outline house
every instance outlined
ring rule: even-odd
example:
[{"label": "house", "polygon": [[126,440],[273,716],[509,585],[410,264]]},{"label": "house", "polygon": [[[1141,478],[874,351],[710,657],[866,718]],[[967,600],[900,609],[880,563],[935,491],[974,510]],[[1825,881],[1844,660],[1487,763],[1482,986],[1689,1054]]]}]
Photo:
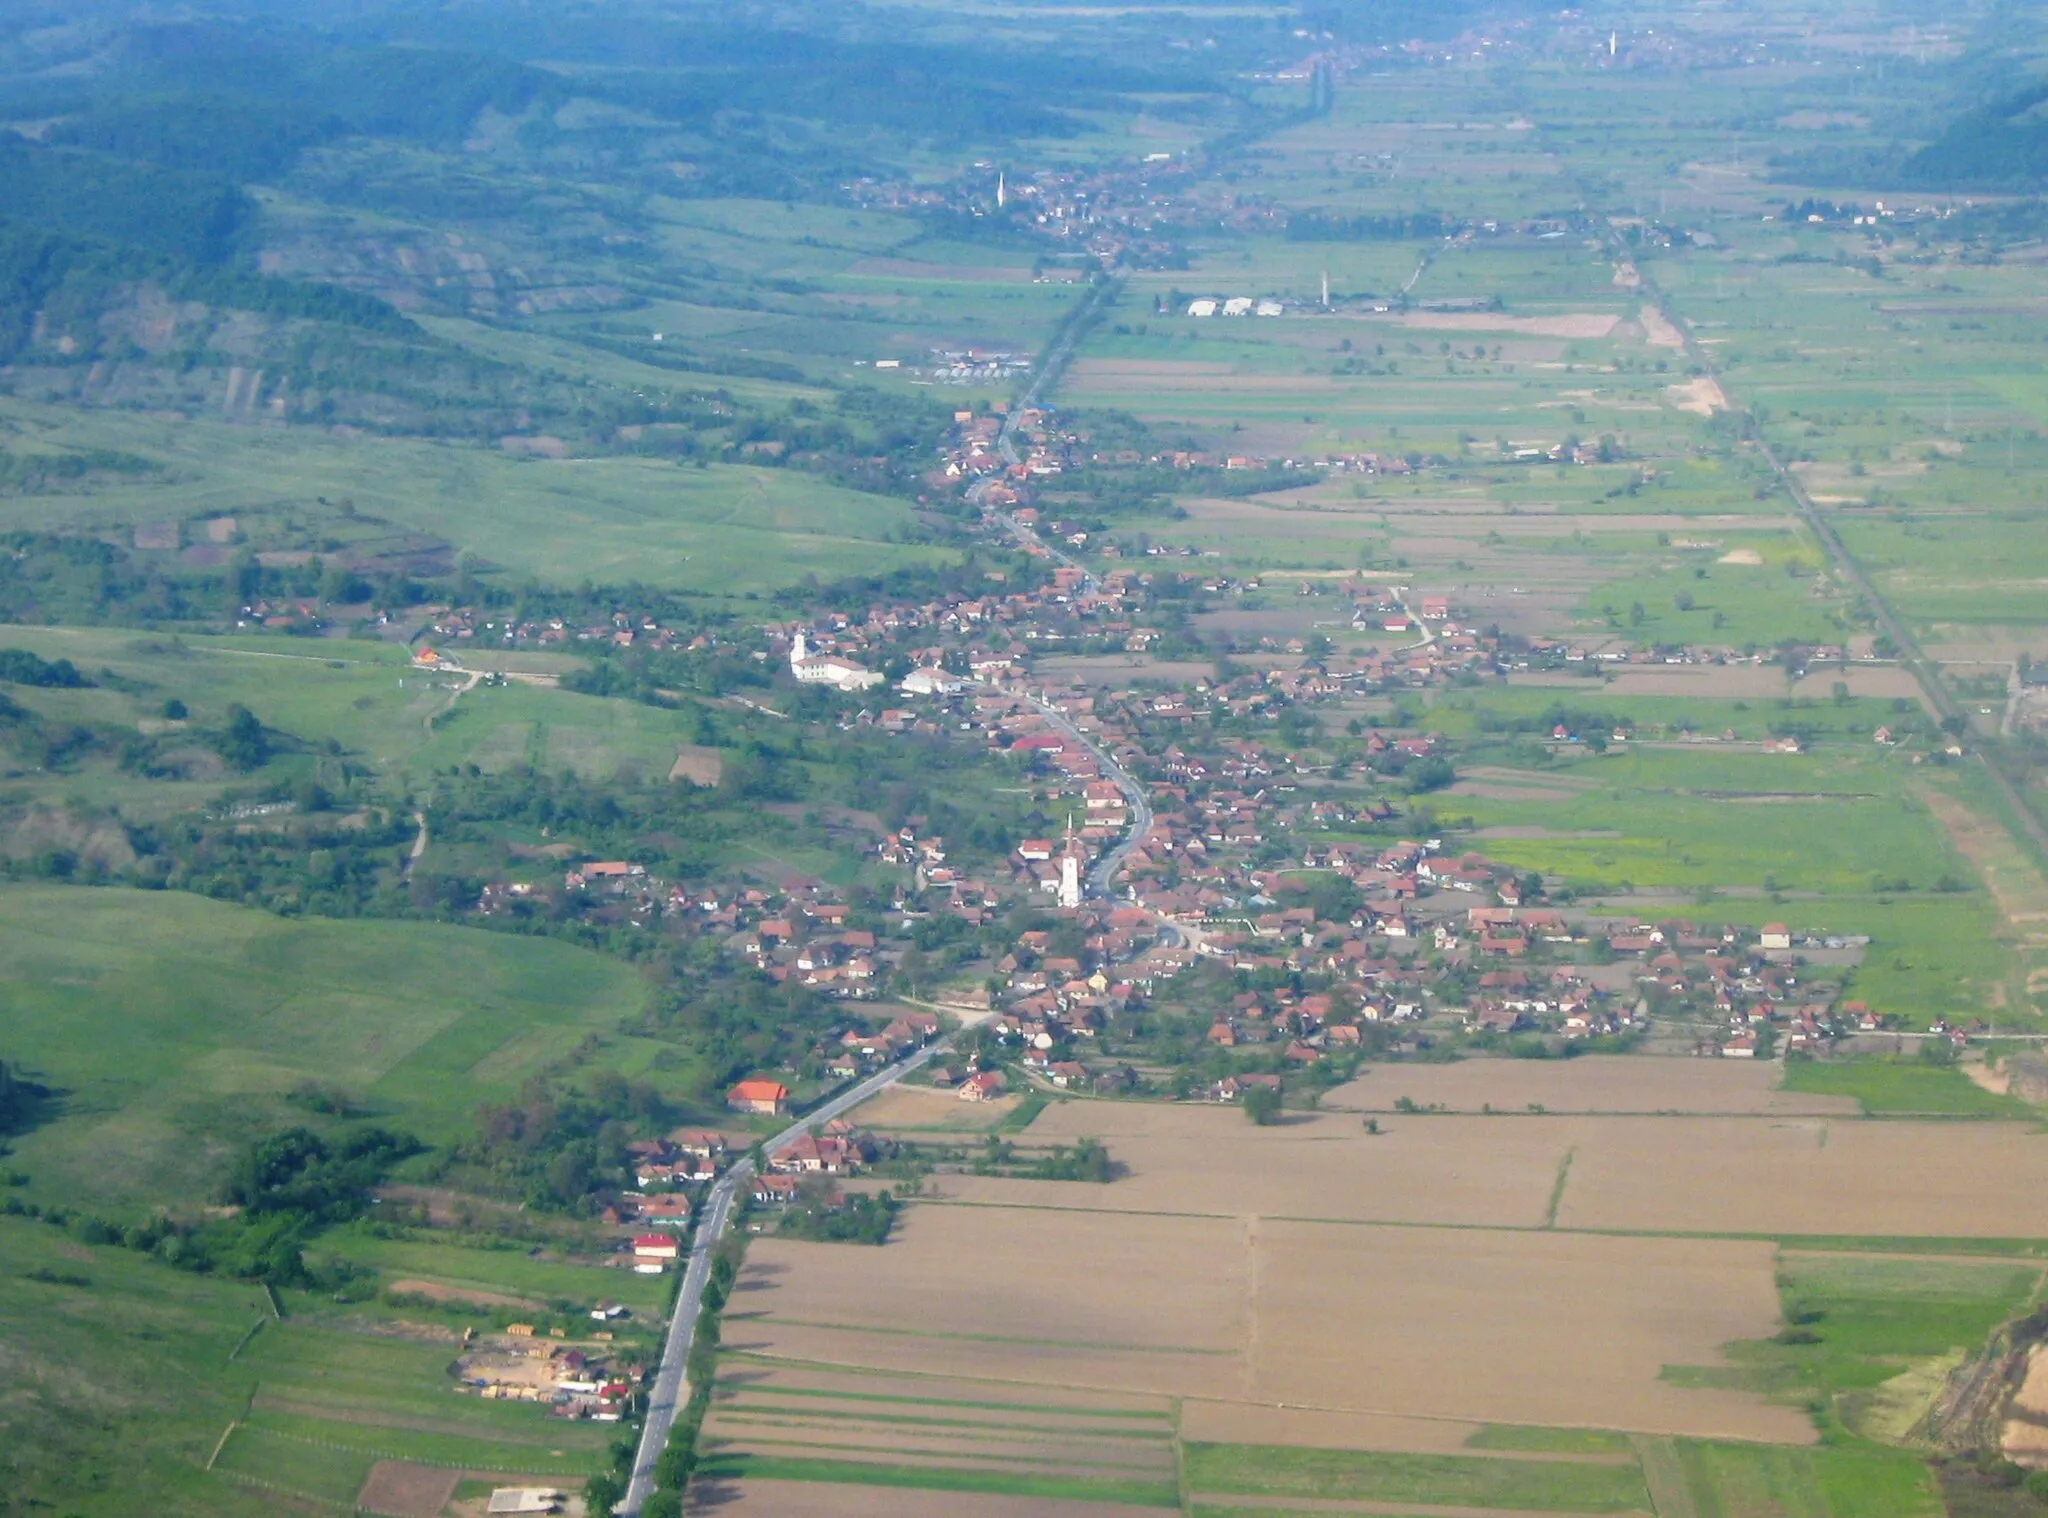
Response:
[{"label": "house", "polygon": [[974,1074],[961,1083],[957,1096],[962,1101],[980,1102],[994,1099],[1002,1094],[1006,1086],[1005,1078],[999,1071],[988,1071]]},{"label": "house", "polygon": [[681,1229],[688,1226],[692,1211],[690,1199],[679,1194],[650,1196],[639,1204],[639,1221],[652,1227]]},{"label": "house", "polygon": [[955,695],[965,689],[965,682],[938,667],[921,667],[911,671],[898,685],[905,694],[916,695],[947,696]]},{"label": "house", "polygon": [[633,1238],[631,1247],[636,1260],[661,1261],[678,1259],[680,1252],[680,1242],[671,1236],[660,1234],[640,1234]]},{"label": "house", "polygon": [[780,1083],[759,1079],[740,1081],[729,1091],[726,1102],[728,1109],[758,1115],[779,1116],[786,1112],[788,1092]]},{"label": "house", "polygon": [[797,1180],[793,1177],[784,1175],[764,1175],[755,1179],[750,1191],[751,1199],[758,1204],[769,1205],[783,1205],[797,1198],[799,1188]]},{"label": "house", "polygon": [[1790,932],[1786,925],[1774,923],[1765,925],[1761,930],[1760,945],[1764,950],[1789,950],[1792,946]]}]

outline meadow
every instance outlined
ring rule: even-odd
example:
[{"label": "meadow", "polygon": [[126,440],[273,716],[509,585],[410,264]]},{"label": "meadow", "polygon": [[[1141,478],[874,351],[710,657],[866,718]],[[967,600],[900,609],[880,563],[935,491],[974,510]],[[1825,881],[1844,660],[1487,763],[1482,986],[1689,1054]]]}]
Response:
[{"label": "meadow", "polygon": [[[606,1459],[607,1432],[599,1426],[547,1422],[533,1406],[456,1397],[448,1370],[460,1333],[413,1309],[400,1318],[290,1290],[278,1294],[281,1318],[261,1287],[174,1270],[114,1245],[87,1245],[43,1223],[0,1217],[0,1312],[7,1319],[10,1392],[0,1400],[0,1429],[9,1441],[15,1498],[93,1517],[131,1514],[139,1497],[169,1515],[349,1512],[377,1463],[394,1459],[433,1469],[524,1475],[573,1487]],[[596,1296],[615,1273],[582,1270],[580,1296]],[[493,1269],[491,1251],[470,1251],[485,1274]]]},{"label": "meadow", "polygon": [[84,530],[258,511],[286,502],[311,511],[320,499],[353,501],[356,509],[443,540],[515,582],[631,582],[722,597],[773,592],[811,574],[827,580],[949,558],[947,551],[893,542],[913,535],[910,505],[902,500],[844,489],[798,471],[720,463],[700,467],[636,457],[530,458],[471,443],[337,437],[302,429],[252,429],[199,418],[164,419],[0,401],[0,426],[34,439],[37,447],[116,448],[159,464],[169,479],[99,484],[86,493],[54,492],[9,502],[8,519],[17,530]]},{"label": "meadow", "polygon": [[82,1200],[129,1216],[206,1201],[236,1147],[299,1119],[289,1096],[307,1082],[338,1087],[379,1120],[437,1143],[466,1136],[476,1107],[514,1094],[522,1081],[592,1034],[606,1035],[644,1006],[647,990],[621,963],[552,941],[416,923],[287,919],[182,893],[17,885],[0,888],[0,951],[7,990],[0,998],[0,1037],[14,1059],[59,1093],[55,1118],[15,1141],[13,1164],[29,1173],[27,1197],[70,1206]]}]

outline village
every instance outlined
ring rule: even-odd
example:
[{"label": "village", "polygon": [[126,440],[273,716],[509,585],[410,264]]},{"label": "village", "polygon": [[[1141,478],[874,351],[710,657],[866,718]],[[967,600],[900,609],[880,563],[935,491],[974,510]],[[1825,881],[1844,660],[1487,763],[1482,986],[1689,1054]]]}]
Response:
[{"label": "village", "polygon": [[[1068,558],[1089,536],[1022,501],[1068,441],[1025,425],[1032,458],[1003,465],[995,445],[1003,419],[962,415],[946,466],[956,479],[1006,481],[980,494],[989,532],[1013,538],[1043,567],[1037,582],[809,617],[720,636],[775,678],[833,694],[838,725],[979,748],[1052,824],[999,857],[960,848],[916,821],[873,834],[866,856],[892,885],[855,900],[819,879],[673,881],[627,860],[583,860],[558,878],[492,883],[477,906],[487,915],[518,895],[551,897],[594,919],[713,940],[732,963],[847,1006],[836,1040],[815,1047],[764,1111],[778,1115],[937,1036],[937,1016],[903,1008],[912,943],[943,942],[919,978],[943,977],[945,1009],[980,1023],[972,1057],[936,1066],[930,1079],[977,1100],[1004,1088],[1233,1100],[1251,1080],[1319,1088],[1362,1060],[1527,1040],[1750,1058],[1825,1050],[1835,1039],[1890,1027],[1838,993],[1860,943],[1671,919],[1617,927],[1627,903],[1551,903],[1543,879],[1410,829],[1422,799],[1455,775],[1455,746],[1423,725],[1350,721],[1356,769],[1310,742],[1298,714],[1582,663],[1760,662],[1736,650],[1616,651],[1481,630],[1447,597],[1356,574],[1317,589],[1340,597],[1351,630],[1374,641],[1340,652],[1325,639],[1268,640],[1206,677],[1148,680],[1165,572],[1107,563],[1099,574]],[[536,636],[705,653],[715,644],[621,612],[606,626],[541,628]],[[1556,753],[1626,745],[1645,736],[1623,726],[1586,732],[1563,723],[1531,737]],[[1122,680],[1051,672],[1048,659],[1102,652],[1132,659]],[[1215,599],[1243,589],[1230,577],[1174,575],[1182,591]],[[471,623],[454,614],[437,623],[452,659]],[[1736,741],[1688,730],[1661,735],[1666,742]],[[1760,748],[1797,754],[1802,742],[1790,735]]]}]

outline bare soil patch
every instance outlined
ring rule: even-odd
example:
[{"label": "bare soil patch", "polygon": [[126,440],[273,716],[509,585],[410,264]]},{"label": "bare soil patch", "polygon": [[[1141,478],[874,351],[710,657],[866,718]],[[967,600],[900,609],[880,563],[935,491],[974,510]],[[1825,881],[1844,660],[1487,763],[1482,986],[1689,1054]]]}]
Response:
[{"label": "bare soil patch", "polygon": [[1643,329],[1646,341],[1650,346],[1674,349],[1683,348],[1683,336],[1677,327],[1667,319],[1661,310],[1652,305],[1645,305],[1639,313],[1637,319]]},{"label": "bare soil patch", "polygon": [[2008,1406],[2009,1417],[2003,1428],[2001,1443],[2008,1458],[2037,1469],[2048,1467],[2048,1351],[2037,1345],[2032,1353],[2025,1378]]},{"label": "bare soil patch", "polygon": [[[911,1328],[819,1328],[766,1319],[730,1325],[726,1341],[740,1349],[791,1360],[902,1373],[926,1372],[953,1377],[985,1376],[1040,1395],[1049,1388],[1171,1396],[1187,1395],[1223,1398],[1239,1394],[1243,1377],[1241,1358],[1226,1354],[1203,1356],[1170,1350],[1091,1348],[1052,1342],[981,1342],[924,1336]],[[973,1255],[952,1260],[953,1269],[977,1275],[985,1289],[1014,1262],[994,1256]],[[1058,1258],[1041,1251],[1029,1257],[1028,1267],[1054,1274],[1062,1267]],[[897,1308],[902,1318],[915,1320],[917,1304],[907,1297]],[[1147,1258],[1143,1267],[1150,1270],[1160,1261]],[[1046,1318],[1048,1333],[1058,1323]],[[1056,1241],[1058,1228],[1046,1230]]]},{"label": "bare soil patch", "polygon": [[1918,793],[1953,845],[1981,874],[2013,936],[2029,942],[2048,942],[2048,885],[2030,859],[2016,847],[2004,828],[1985,819],[1953,797],[1930,786],[1920,786]]},{"label": "bare soil patch", "polygon": [[1020,1096],[1005,1096],[989,1102],[974,1103],[961,1101],[955,1092],[926,1087],[898,1084],[856,1109],[863,1127],[880,1130],[899,1129],[937,1129],[962,1132],[984,1132],[1003,1119],[1022,1101]]},{"label": "bare soil patch", "polygon": [[545,1309],[545,1304],[518,1296],[454,1287],[415,1278],[406,1278],[391,1282],[388,1290],[397,1295],[418,1296],[437,1302],[456,1302],[474,1305]]},{"label": "bare soil patch", "polygon": [[[1543,1221],[1558,1165],[1576,1137],[1564,1124],[1421,1116],[1381,1122],[1382,1134],[1370,1135],[1354,1113],[1301,1114],[1270,1128],[1251,1128],[1233,1106],[1152,1107],[1133,1104],[1072,1102],[1048,1108],[1031,1128],[1033,1139],[1065,1143],[1090,1134],[1105,1141],[1130,1174],[1111,1185],[947,1176],[937,1182],[944,1196],[968,1201],[1217,1217],[1274,1216],[1360,1221],[1536,1226]],[[1402,1093],[1410,1066],[1387,1078],[1387,1103]]]},{"label": "bare soil patch", "polygon": [[1499,1112],[1524,1113],[1533,1102],[1551,1113],[1641,1113],[1857,1115],[1859,1105],[1851,1098],[1806,1095],[1778,1090],[1778,1067],[1721,1060],[1593,1055],[1567,1061],[1472,1059],[1456,1063],[1378,1068],[1364,1078],[1333,1089],[1325,1099],[1325,1108],[1385,1112],[1403,1095],[1422,1105],[1441,1103],[1454,1112],[1479,1112],[1489,1105]]},{"label": "bare soil patch", "polygon": [[1266,1221],[1259,1226],[1253,1399],[1512,1423],[1536,1423],[1804,1443],[1814,1438],[1805,1415],[1747,1393],[1681,1388],[1661,1379],[1666,1364],[1720,1365],[1722,1344],[1774,1333],[1781,1319],[1770,1243],[1596,1237],[1527,1232],[1350,1229]]},{"label": "bare soil patch", "polygon": [[375,1463],[356,1498],[356,1508],[395,1518],[436,1518],[452,1497],[461,1477],[460,1471],[388,1460]]},{"label": "bare soil patch", "polygon": [[[1242,1339],[1245,1280],[1227,1261],[1242,1231],[1234,1221],[1167,1217],[1134,1218],[1082,1213],[1040,1214],[1013,1208],[913,1206],[887,1248],[856,1270],[846,1268],[843,1249],[763,1237],[752,1244],[742,1279],[766,1281],[768,1290],[741,1292],[749,1314],[764,1312],[777,1322],[897,1330],[932,1343],[951,1336],[998,1360],[1011,1349],[1079,1345],[1232,1354]],[[728,1313],[727,1340],[737,1347],[751,1337],[753,1324]],[[1001,1289],[991,1291],[991,1271],[1001,1277]]]},{"label": "bare soil patch", "polygon": [[1996,1068],[1982,1061],[1960,1065],[1961,1072],[1974,1084],[1992,1094],[2002,1096],[2010,1093],[2012,1078],[2008,1070]]},{"label": "bare soil patch", "polygon": [[1666,399],[1675,409],[1707,417],[1730,408],[1729,404],[1717,381],[1709,376],[1699,376],[1686,383],[1667,386],[1665,391]]},{"label": "bare soil patch", "polygon": [[717,785],[722,776],[723,766],[722,756],[717,749],[698,745],[680,745],[668,776],[671,782],[686,780],[698,786],[709,787]]},{"label": "bare soil patch", "polygon": [[[1766,1335],[1779,1324],[1770,1244],[1714,1240],[1618,1238],[1519,1230],[1366,1227],[1254,1217],[1217,1220],[922,1204],[879,1260],[850,1273],[815,1251],[764,1238],[746,1269],[775,1271],[765,1317],[728,1318],[728,1340],[738,1349],[847,1364],[955,1369],[1053,1388],[1130,1389],[1284,1410],[1379,1417],[1315,1419],[1315,1438],[1420,1443],[1424,1433],[1404,1420],[1536,1423],[1801,1442],[1811,1437],[1802,1415],[1743,1392],[1682,1388],[1659,1379],[1665,1364],[1718,1365],[1723,1342]],[[1218,1429],[1230,1410],[1210,1410]]]},{"label": "bare soil patch", "polygon": [[1708,1232],[1934,1237],[2048,1237],[2048,1138],[2024,1124],[1880,1122],[1824,1119],[1622,1118],[1577,1121],[1599,1125],[1580,1140],[1557,1220],[1561,1228],[1613,1228]]}]

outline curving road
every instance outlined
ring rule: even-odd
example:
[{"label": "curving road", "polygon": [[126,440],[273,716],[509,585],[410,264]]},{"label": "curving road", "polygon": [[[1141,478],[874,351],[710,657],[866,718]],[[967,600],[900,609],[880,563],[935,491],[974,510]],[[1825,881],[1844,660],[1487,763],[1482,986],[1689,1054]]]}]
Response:
[{"label": "curving road", "polygon": [[1088,893],[1100,897],[1110,896],[1113,880],[1145,838],[1153,823],[1153,812],[1144,787],[1094,740],[1080,730],[1057,706],[1027,692],[1023,697],[1063,736],[1083,746],[1093,755],[1103,775],[1114,783],[1125,798],[1131,812],[1130,827],[1124,840],[1098,860],[1085,882]]},{"label": "curving road", "polygon": [[[654,1470],[676,1416],[690,1395],[684,1376],[714,1251],[726,1233],[737,1206],[740,1189],[752,1177],[752,1162],[743,1157],[714,1184],[701,1210],[684,1277],[670,1320],[625,1498],[614,1511],[622,1515],[637,1515],[654,1489]],[[847,1089],[764,1143],[770,1152],[811,1127],[841,1115],[926,1064],[948,1046],[948,1040],[940,1039]]]}]

